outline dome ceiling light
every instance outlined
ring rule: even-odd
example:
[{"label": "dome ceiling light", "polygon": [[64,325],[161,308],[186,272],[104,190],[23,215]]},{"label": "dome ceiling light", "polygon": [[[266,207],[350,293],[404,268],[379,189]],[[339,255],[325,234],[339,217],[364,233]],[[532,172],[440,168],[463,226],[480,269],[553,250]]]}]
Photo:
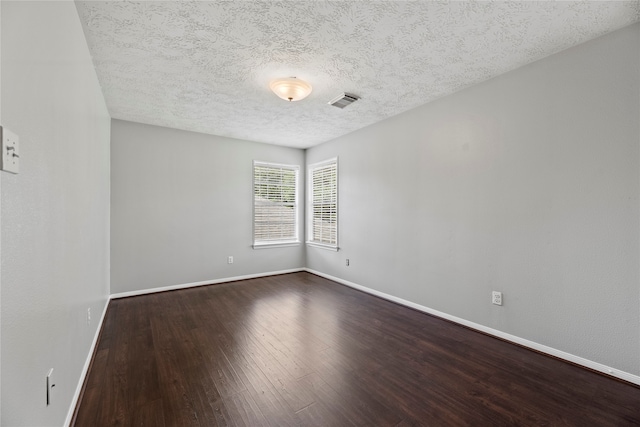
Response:
[{"label": "dome ceiling light", "polygon": [[290,77],[288,78],[284,78],[273,80],[269,85],[272,91],[279,97],[285,100],[292,101],[298,101],[303,99],[309,95],[312,90],[312,86],[305,81],[294,77]]}]

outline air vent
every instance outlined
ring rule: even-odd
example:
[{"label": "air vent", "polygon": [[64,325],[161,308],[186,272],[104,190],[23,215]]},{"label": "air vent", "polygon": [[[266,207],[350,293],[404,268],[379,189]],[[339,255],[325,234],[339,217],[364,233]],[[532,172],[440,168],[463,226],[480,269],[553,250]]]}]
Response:
[{"label": "air vent", "polygon": [[342,109],[358,100],[359,99],[357,96],[350,94],[343,93],[337,97],[327,103],[329,104]]}]

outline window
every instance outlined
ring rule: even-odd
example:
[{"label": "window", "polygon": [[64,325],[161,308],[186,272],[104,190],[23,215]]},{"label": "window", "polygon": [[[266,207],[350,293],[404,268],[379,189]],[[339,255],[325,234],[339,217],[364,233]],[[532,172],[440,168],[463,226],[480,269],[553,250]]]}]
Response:
[{"label": "window", "polygon": [[337,158],[309,166],[309,208],[310,208],[308,229],[309,231],[308,243],[311,245],[324,247],[329,249],[338,250],[337,240],[338,230],[338,193]]},{"label": "window", "polygon": [[299,243],[298,234],[298,204],[297,199],[299,166],[273,164],[254,161],[253,177],[254,187],[254,248],[273,246],[285,246]]}]

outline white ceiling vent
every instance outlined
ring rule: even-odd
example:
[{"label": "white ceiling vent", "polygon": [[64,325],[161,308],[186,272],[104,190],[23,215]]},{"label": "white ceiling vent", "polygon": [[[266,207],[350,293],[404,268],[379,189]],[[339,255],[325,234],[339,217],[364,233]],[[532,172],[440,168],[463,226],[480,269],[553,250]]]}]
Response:
[{"label": "white ceiling vent", "polygon": [[331,105],[342,109],[358,100],[360,98],[356,96],[351,94],[344,93],[340,95],[327,103]]}]

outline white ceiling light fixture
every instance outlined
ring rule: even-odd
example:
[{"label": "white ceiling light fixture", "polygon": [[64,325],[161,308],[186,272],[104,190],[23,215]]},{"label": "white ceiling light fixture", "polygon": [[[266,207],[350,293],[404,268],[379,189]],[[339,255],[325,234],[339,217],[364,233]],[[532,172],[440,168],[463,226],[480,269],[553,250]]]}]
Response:
[{"label": "white ceiling light fixture", "polygon": [[[153,1],[153,14],[137,2],[76,0],[75,4],[110,114],[120,119],[297,148],[308,148],[433,101],[562,50],[639,21],[639,1],[590,1],[580,0],[523,2],[501,1],[290,1],[285,5],[262,1]],[[275,78],[292,76],[313,80],[312,100],[285,104],[269,97],[269,85]],[[342,110],[328,109],[325,103],[345,89],[363,98]],[[196,43],[206,34],[216,35],[225,24],[224,36],[207,38],[207,46]],[[291,22],[313,35],[306,37],[292,31]],[[171,23],[158,28],[158,21]]]},{"label": "white ceiling light fixture", "polygon": [[272,91],[279,97],[288,101],[298,101],[304,99],[311,93],[312,87],[308,82],[294,77],[290,77],[288,78],[284,78],[273,80],[269,85]]}]

